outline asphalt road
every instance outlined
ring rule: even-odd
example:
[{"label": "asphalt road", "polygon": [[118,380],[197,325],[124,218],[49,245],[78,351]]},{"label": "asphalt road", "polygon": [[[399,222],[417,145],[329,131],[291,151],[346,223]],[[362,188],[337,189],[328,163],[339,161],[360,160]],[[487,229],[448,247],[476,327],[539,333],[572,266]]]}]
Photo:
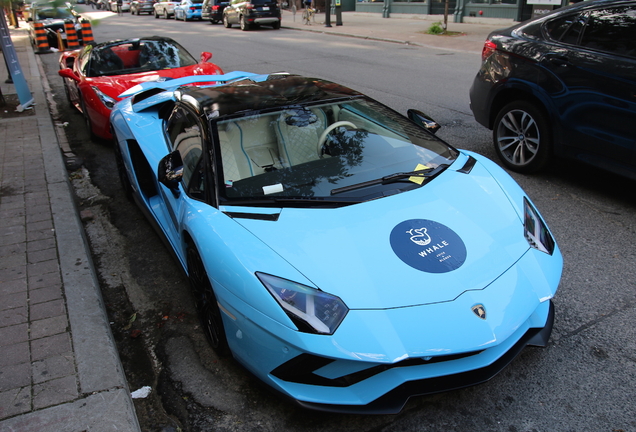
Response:
[{"label": "asphalt road", "polygon": [[[90,142],[80,115],[72,111],[65,100],[54,54],[41,55],[59,112],[55,114],[57,122],[69,122],[66,131],[72,148],[83,160],[87,170],[73,175],[104,294],[132,390],[148,384],[154,391],[148,399],[135,401],[140,421],[146,430],[227,431],[573,431],[636,431],[636,206],[635,183],[590,167],[561,161],[544,173],[532,176],[513,175],[539,207],[561,247],[565,262],[562,283],[555,299],[556,321],[550,345],[544,349],[527,348],[509,367],[488,383],[459,391],[413,399],[398,416],[345,416],[306,412],[273,397],[232,360],[217,358],[208,346],[198,325],[185,278],[139,211],[121,194],[110,144]],[[243,32],[203,22],[179,22],[127,15],[102,21],[92,29],[98,41],[122,37],[158,34],[174,37],[195,55],[204,50],[214,52],[213,60],[227,71],[271,72],[285,70],[334,80],[366,93],[402,112],[413,107],[428,112],[444,126],[439,135],[458,147],[470,149],[494,158],[489,132],[475,123],[468,107],[468,89],[478,66],[479,54],[457,53],[287,30]]]}]

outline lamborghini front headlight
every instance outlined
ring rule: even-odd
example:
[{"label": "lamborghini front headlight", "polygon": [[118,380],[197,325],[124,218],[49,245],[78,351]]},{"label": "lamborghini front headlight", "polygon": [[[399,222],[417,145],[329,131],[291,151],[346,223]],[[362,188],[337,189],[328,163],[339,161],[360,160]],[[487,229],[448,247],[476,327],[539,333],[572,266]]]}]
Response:
[{"label": "lamborghini front headlight", "polygon": [[294,323],[300,331],[308,333],[327,334],[333,334],[348,312],[348,308],[340,298],[311,287],[263,273],[257,272],[256,275]]},{"label": "lamborghini front headlight", "polygon": [[530,203],[527,198],[524,197],[524,234],[531,247],[546,253],[552,255],[555,247],[555,242],[547,227],[534,207]]}]

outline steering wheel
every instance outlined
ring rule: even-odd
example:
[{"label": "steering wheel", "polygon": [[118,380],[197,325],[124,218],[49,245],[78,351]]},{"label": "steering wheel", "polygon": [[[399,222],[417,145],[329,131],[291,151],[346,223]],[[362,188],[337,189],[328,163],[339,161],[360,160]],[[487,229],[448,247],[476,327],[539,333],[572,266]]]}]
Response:
[{"label": "steering wheel", "polygon": [[332,124],[325,129],[322,133],[318,141],[317,153],[321,159],[322,157],[322,149],[325,143],[330,132],[337,128],[341,126],[348,126],[354,129],[357,129],[356,125],[348,121],[339,121]]}]

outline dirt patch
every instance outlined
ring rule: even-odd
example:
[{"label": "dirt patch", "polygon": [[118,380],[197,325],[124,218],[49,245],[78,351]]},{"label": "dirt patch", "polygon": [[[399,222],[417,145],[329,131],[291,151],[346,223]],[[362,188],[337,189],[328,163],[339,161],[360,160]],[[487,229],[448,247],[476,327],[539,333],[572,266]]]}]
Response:
[{"label": "dirt patch", "polygon": [[35,114],[34,108],[25,109],[21,112],[18,112],[17,109],[20,104],[17,94],[3,94],[0,97],[0,119],[17,118],[31,116]]}]

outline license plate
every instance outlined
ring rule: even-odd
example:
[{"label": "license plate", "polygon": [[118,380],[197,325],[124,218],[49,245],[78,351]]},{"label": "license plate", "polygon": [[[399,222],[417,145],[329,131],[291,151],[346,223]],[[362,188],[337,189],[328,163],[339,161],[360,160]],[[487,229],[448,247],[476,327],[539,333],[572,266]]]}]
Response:
[{"label": "license plate", "polygon": [[267,11],[269,10],[269,7],[265,6],[266,7],[262,7],[262,10]]}]

